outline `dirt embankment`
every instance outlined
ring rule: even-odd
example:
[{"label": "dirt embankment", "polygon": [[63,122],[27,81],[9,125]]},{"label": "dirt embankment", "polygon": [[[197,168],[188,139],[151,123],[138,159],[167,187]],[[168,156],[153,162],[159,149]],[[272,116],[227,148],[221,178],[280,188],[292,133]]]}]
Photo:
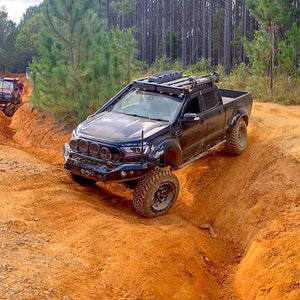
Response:
[{"label": "dirt embankment", "polygon": [[8,140],[11,139],[12,135],[12,131],[10,127],[9,128],[10,120],[10,119],[6,117],[2,112],[0,115],[0,144],[2,144]]},{"label": "dirt embankment", "polygon": [[[249,129],[249,141],[247,150],[240,157],[229,157],[221,149],[176,172],[180,180],[181,190],[177,203],[168,215],[150,220],[141,218],[135,214],[131,204],[132,192],[117,184],[100,184],[95,187],[84,188],[70,182],[62,172],[62,145],[70,136],[70,132],[61,134],[61,129],[37,111],[31,112],[29,106],[23,105],[14,116],[8,131],[9,119],[0,117],[0,128],[9,133],[0,146],[0,246],[0,298],[9,299],[96,299],[239,299],[299,299],[300,255],[298,250],[300,245],[299,195],[300,181],[300,107],[284,107],[272,104],[255,103]],[[206,230],[199,229],[206,222],[214,228],[217,238],[212,238]]]}]

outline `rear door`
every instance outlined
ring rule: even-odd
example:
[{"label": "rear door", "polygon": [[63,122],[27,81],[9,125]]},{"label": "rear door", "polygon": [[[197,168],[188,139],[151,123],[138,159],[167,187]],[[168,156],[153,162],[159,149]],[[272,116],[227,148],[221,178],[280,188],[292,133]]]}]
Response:
[{"label": "rear door", "polygon": [[225,134],[225,113],[224,108],[220,94],[216,87],[212,87],[207,89],[206,89],[201,92],[201,104],[203,107],[203,118],[205,115],[206,121],[206,143],[211,144]]},{"label": "rear door", "polygon": [[186,160],[197,153],[201,148],[203,146],[206,135],[206,128],[205,119],[200,117],[201,113],[200,100],[200,92],[198,91],[190,96],[190,98],[183,110],[182,116],[186,113],[195,113],[199,118],[198,122],[192,123],[181,123],[181,129],[177,131],[177,136],[179,139],[183,153],[183,160]]}]

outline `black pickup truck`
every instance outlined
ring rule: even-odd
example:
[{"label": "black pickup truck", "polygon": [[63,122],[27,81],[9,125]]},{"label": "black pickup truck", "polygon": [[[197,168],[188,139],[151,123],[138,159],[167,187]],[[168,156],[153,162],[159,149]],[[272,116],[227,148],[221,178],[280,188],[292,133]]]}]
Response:
[{"label": "black pickup truck", "polygon": [[213,149],[224,144],[228,154],[237,155],[245,150],[247,139],[247,130],[252,104],[251,93],[218,88],[215,83],[219,81],[219,75],[215,72],[210,75],[202,77],[194,77],[185,75],[177,71],[168,71],[134,81],[129,84],[94,114],[90,116],[73,131],[71,140],[64,145],[64,154],[65,168],[68,175],[72,180],[80,184],[93,184],[98,181],[108,181],[123,182],[127,187],[134,188],[133,206],[140,214],[147,217],[152,217],[164,214],[173,206],[178,196],[179,188],[178,180],[172,171],[180,168],[206,154]]}]

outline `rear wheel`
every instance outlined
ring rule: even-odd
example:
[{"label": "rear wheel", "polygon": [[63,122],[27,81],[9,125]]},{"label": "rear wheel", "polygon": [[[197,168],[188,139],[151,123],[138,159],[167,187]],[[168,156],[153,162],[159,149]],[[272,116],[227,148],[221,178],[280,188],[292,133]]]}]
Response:
[{"label": "rear wheel", "polygon": [[5,115],[9,117],[13,116],[13,114],[14,114],[16,110],[16,106],[13,104],[9,104],[4,111]]},{"label": "rear wheel", "polygon": [[15,103],[16,105],[21,103],[22,101],[21,97],[20,96],[14,101],[14,105]]},{"label": "rear wheel", "polygon": [[225,147],[227,152],[232,155],[238,155],[242,153],[245,150],[247,142],[247,127],[245,122],[243,118],[240,118],[235,125],[230,128],[227,134]]},{"label": "rear wheel", "polygon": [[162,215],[167,213],[172,207],[177,199],[179,191],[179,183],[177,178],[171,171],[164,169],[156,169],[151,171],[142,177],[138,183],[135,189],[133,199],[133,205],[137,212],[146,217],[154,217]]},{"label": "rear wheel", "polygon": [[66,173],[71,180],[81,185],[92,185],[96,183],[97,181],[92,179],[86,178],[79,175],[75,174],[69,170],[66,170],[65,169]]}]

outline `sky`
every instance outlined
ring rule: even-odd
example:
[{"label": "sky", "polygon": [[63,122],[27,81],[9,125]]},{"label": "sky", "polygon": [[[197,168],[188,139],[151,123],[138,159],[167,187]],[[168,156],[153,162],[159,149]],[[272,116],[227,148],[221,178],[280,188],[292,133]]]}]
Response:
[{"label": "sky", "polygon": [[16,23],[18,24],[23,15],[26,11],[26,10],[29,6],[33,6],[41,3],[44,0],[0,0],[0,8],[3,6],[5,6],[8,12],[8,17]]}]

